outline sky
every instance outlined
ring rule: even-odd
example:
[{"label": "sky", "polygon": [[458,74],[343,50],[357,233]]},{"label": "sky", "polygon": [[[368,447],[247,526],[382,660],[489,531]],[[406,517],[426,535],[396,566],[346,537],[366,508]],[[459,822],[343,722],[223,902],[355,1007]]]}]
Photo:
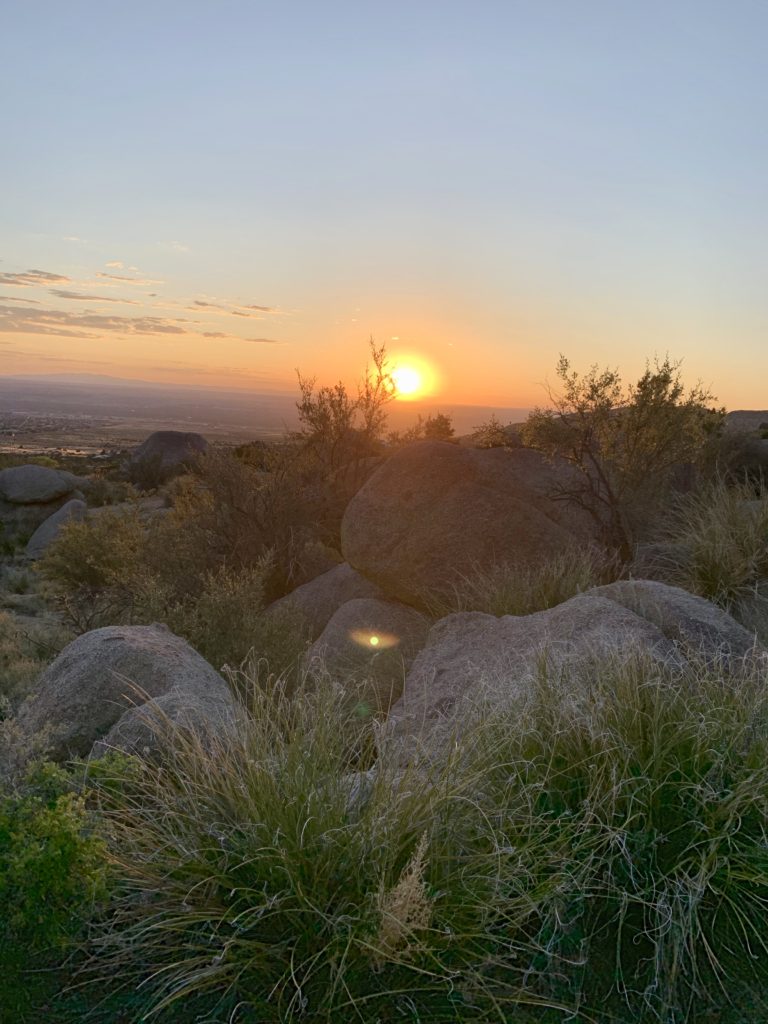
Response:
[{"label": "sky", "polygon": [[597,363],[636,378],[653,355],[681,360],[684,379],[704,382],[728,408],[768,407],[768,240],[768,5],[762,0],[516,0],[345,2],[338,0],[182,0],[69,2],[6,0],[0,36],[0,89],[4,98],[0,148],[0,374],[94,373],[179,383],[271,389],[295,389],[296,369],[322,383],[355,383],[365,366],[369,336],[386,345],[395,365],[418,365],[436,401],[524,407],[544,402],[561,351],[578,370]]}]

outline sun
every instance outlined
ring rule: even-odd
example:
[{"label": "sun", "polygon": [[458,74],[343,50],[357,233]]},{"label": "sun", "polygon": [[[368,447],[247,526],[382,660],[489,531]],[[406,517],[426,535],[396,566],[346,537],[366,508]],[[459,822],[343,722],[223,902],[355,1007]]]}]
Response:
[{"label": "sun", "polygon": [[404,396],[414,396],[422,389],[423,385],[422,375],[415,367],[405,364],[393,368],[391,376],[394,383],[397,395]]}]

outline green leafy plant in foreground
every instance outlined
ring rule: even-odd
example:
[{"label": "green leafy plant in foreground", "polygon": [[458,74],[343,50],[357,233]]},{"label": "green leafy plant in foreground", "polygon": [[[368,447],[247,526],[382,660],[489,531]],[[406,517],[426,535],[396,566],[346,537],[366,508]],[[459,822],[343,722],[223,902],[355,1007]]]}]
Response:
[{"label": "green leafy plant in foreground", "polygon": [[58,982],[56,972],[77,940],[81,940],[98,901],[105,896],[107,885],[107,864],[103,841],[95,834],[83,797],[76,792],[71,776],[63,769],[45,762],[31,765],[23,781],[0,797],[0,905],[4,909],[0,922],[0,953],[3,965],[3,983],[0,987],[0,1019],[24,1019],[25,1014],[34,1012],[35,1003],[55,992]]}]

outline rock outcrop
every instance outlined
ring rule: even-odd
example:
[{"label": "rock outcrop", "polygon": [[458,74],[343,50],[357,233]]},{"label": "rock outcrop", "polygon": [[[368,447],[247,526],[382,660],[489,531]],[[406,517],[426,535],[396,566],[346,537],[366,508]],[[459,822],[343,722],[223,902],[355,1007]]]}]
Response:
[{"label": "rock outcrop", "polygon": [[378,711],[387,710],[402,692],[405,676],[418,651],[424,646],[431,624],[427,617],[414,609],[395,602],[369,598],[358,598],[343,604],[335,613],[305,656],[308,667],[318,666],[345,685],[365,684],[361,691]]},{"label": "rock outcrop", "polygon": [[78,499],[71,499],[42,523],[34,533],[27,544],[25,553],[27,557],[34,560],[40,558],[45,552],[49,546],[58,536],[64,524],[70,521],[78,521],[84,519],[88,510],[85,502]]},{"label": "rock outcrop", "polygon": [[379,468],[349,503],[342,524],[342,552],[347,561],[362,574],[377,583],[389,596],[417,606],[428,606],[430,598],[449,596],[462,576],[503,563],[536,563],[579,545],[595,544],[591,519],[579,509],[551,499],[550,494],[573,478],[567,464],[553,464],[531,449],[472,450],[443,442],[427,441],[405,447]]},{"label": "rock outcrop", "polygon": [[7,538],[26,540],[51,516],[73,499],[83,500],[82,491],[91,487],[88,479],[63,471],[35,465],[24,465],[0,471],[0,523]]},{"label": "rock outcrop", "polygon": [[359,574],[346,563],[342,563],[294,590],[268,607],[264,614],[270,616],[279,616],[284,612],[294,612],[299,615],[311,640],[317,639],[340,607],[355,598],[367,598],[385,600],[385,596],[379,587]]},{"label": "rock outcrop", "polygon": [[63,471],[35,465],[24,465],[0,470],[0,498],[13,504],[46,504],[88,486],[88,480]]},{"label": "rock outcrop", "polygon": [[[132,725],[151,711],[146,701],[164,699],[160,707],[183,708],[190,721],[218,730],[235,720],[236,706],[225,680],[182,639],[172,634],[164,625],[106,627],[83,634],[66,647],[41,675],[34,693],[20,711],[17,722],[24,733],[43,732],[50,737],[50,756],[60,760],[88,755],[95,743],[108,737],[113,727],[119,726],[112,734],[114,740],[138,735]],[[120,729],[119,724],[126,712],[130,718]]]},{"label": "rock outcrop", "polygon": [[206,439],[200,433],[173,431],[155,431],[130,453],[129,474],[136,482],[142,482],[142,477],[147,475],[156,476],[159,483],[192,464],[197,457],[205,453],[209,447]]},{"label": "rock outcrop", "polygon": [[642,655],[666,669],[684,669],[693,658],[716,664],[725,673],[736,673],[758,653],[753,636],[722,610],[679,589],[651,581],[622,581],[585,592],[553,608],[527,616],[497,618],[481,613],[459,613],[440,620],[431,630],[426,646],[417,656],[406,679],[403,696],[393,707],[382,738],[382,752],[400,763],[432,755],[474,715],[476,708],[523,706],[535,696],[541,678],[567,698],[569,689],[586,686],[593,666],[611,659],[623,660]]}]

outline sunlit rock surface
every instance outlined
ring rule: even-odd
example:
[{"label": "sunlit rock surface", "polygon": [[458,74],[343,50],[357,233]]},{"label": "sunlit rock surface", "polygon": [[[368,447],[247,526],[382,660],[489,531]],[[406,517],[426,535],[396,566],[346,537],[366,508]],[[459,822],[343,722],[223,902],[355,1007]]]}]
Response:
[{"label": "sunlit rock surface", "polygon": [[554,699],[578,701],[587,693],[596,668],[643,655],[663,669],[684,669],[692,662],[718,666],[716,671],[735,678],[756,659],[767,656],[751,634],[717,606],[677,588],[653,581],[622,581],[582,593],[555,607],[531,615],[496,617],[482,613],[457,613],[437,621],[407,676],[402,698],[393,706],[381,741],[382,756],[401,764],[436,755],[474,718],[494,713],[493,708],[522,708],[539,695],[542,677]]},{"label": "sunlit rock surface", "polygon": [[87,756],[96,741],[103,738],[131,707],[145,704],[147,700],[173,694],[176,702],[194,713],[197,721],[218,721],[234,714],[234,701],[225,680],[182,639],[174,635],[163,625],[106,627],[83,634],[66,647],[42,674],[31,697],[18,714],[18,724],[29,736],[43,731],[51,740],[50,755],[55,759]]}]

